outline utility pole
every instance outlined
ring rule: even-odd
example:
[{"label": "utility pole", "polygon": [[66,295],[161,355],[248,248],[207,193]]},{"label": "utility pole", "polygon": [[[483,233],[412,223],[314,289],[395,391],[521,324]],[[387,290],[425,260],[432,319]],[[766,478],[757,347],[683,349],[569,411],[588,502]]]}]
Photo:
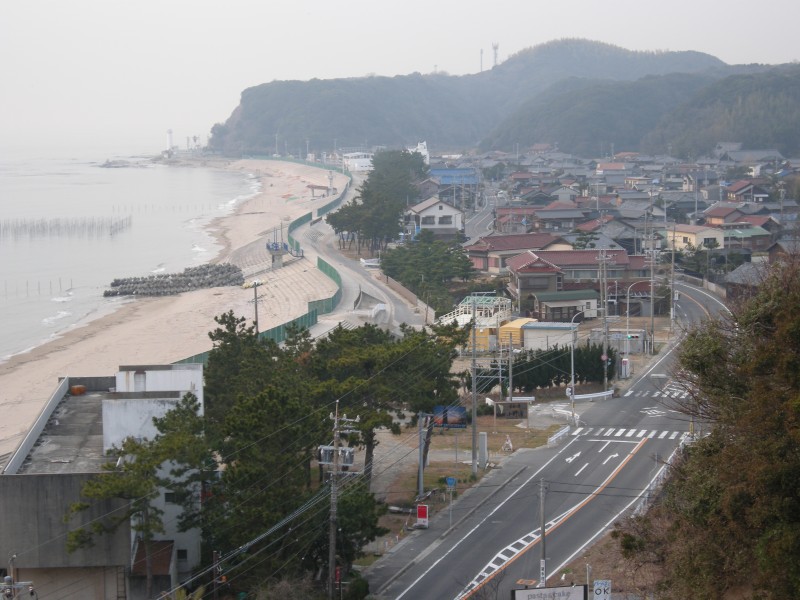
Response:
[{"label": "utility pole", "polygon": [[471,472],[474,477],[477,477],[477,455],[478,457],[477,444],[478,435],[477,428],[477,398],[476,375],[476,331],[477,327],[475,298],[474,294],[471,298],[472,319],[471,352],[472,356],[471,363],[472,403],[472,459]]},{"label": "utility pole", "polygon": [[602,355],[604,379],[603,384],[603,391],[608,390],[608,322],[607,318],[608,312],[607,265],[610,259],[606,253],[606,248],[600,249],[600,256],[598,256],[600,276],[600,304],[603,318],[602,323],[603,345]]},{"label": "utility pole", "polygon": [[508,398],[509,402],[513,402],[513,332],[509,332],[509,396]]},{"label": "utility pole", "polygon": [[541,533],[540,556],[540,572],[539,581],[537,587],[542,588],[546,586],[547,573],[546,566],[546,547],[545,543],[546,539],[545,500],[545,482],[542,478],[540,481],[540,529]]},{"label": "utility pole", "polygon": [[339,401],[337,398],[336,402],[335,413],[330,415],[334,422],[333,430],[334,434],[333,453],[333,468],[331,472],[331,499],[329,533],[329,559],[328,588],[328,599],[333,600],[335,595],[336,579],[336,547],[337,525],[338,485],[339,463],[339,449],[340,433],[352,433],[353,429],[340,429],[339,422],[352,423],[356,423],[360,421],[359,417],[349,420],[345,414],[340,420],[338,413]]}]

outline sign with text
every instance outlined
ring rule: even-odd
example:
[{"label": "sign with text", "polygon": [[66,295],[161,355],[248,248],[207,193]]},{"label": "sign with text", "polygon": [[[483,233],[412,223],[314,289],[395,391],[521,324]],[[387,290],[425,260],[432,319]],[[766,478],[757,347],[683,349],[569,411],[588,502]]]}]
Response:
[{"label": "sign with text", "polygon": [[587,585],[576,585],[574,586],[566,586],[550,588],[537,588],[517,590],[512,590],[511,600],[586,600]]},{"label": "sign with text", "polygon": [[466,408],[461,406],[435,406],[433,411],[435,427],[450,428],[466,428],[467,424],[467,417]]},{"label": "sign with text", "polygon": [[594,584],[593,586],[594,590],[593,597],[594,600],[611,600],[611,580],[594,580]]}]

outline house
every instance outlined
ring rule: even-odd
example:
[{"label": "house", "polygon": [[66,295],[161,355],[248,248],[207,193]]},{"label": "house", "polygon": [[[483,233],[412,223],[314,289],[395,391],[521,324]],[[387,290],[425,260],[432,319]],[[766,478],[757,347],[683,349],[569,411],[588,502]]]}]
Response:
[{"label": "house", "polygon": [[726,190],[726,197],[729,202],[762,202],[769,199],[769,193],[760,183],[750,180],[740,180],[729,185]]},{"label": "house", "polygon": [[527,233],[502,235],[495,234],[483,237],[473,244],[465,246],[464,248],[475,269],[481,271],[493,274],[506,274],[506,260],[527,250],[538,250],[546,248],[571,249],[570,245],[554,234],[546,233]]},{"label": "house", "polygon": [[728,223],[732,223],[739,222],[744,215],[745,214],[736,207],[728,206],[722,206],[714,205],[703,212],[706,224],[710,226],[719,226]]},{"label": "house", "polygon": [[771,264],[781,260],[785,260],[787,257],[800,255],[800,240],[793,238],[781,238],[767,248],[768,256],[768,262]]},{"label": "house", "polygon": [[773,217],[769,215],[746,215],[740,218],[740,222],[748,224],[749,226],[760,227],[764,229],[774,236],[778,235],[782,228],[781,224]]},{"label": "house", "polygon": [[[519,308],[520,314],[527,314],[541,320],[562,320],[565,307],[574,307],[573,313],[584,309],[577,307],[580,300],[599,297],[597,291],[600,285],[601,251],[595,250],[543,250],[525,252],[506,260],[509,277],[508,292]],[[602,250],[606,258],[606,277],[609,282],[623,282],[643,275],[643,262],[628,256],[626,250]],[[556,317],[540,306],[537,299],[543,293],[554,293],[589,290],[595,294],[558,297],[557,301],[548,297],[548,306],[558,309]]]},{"label": "house", "polygon": [[537,253],[530,250],[508,259],[507,266],[510,278],[507,288],[512,301],[518,308],[519,313],[530,315],[535,311],[535,295],[539,293],[563,291],[563,271],[552,263],[539,257]]},{"label": "house", "polygon": [[729,273],[724,278],[726,294],[726,299],[731,300],[736,300],[752,296],[759,287],[765,276],[765,272],[764,265],[749,262],[745,262]]},{"label": "house", "polygon": [[464,230],[464,213],[453,205],[434,196],[407,209],[405,215],[406,233],[413,237],[423,230],[428,230],[433,232],[435,236],[445,239],[453,239]]},{"label": "house", "polygon": [[[156,432],[152,420],[163,415],[191,391],[203,403],[203,367],[199,364],[122,366],[114,376],[63,377],[34,425],[12,455],[0,477],[0,509],[6,518],[0,520],[0,552],[7,557],[15,555],[12,578],[34,581],[40,597],[116,600],[145,598],[145,582],[141,568],[142,544],[131,524],[96,537],[94,546],[68,553],[66,547],[67,531],[94,522],[127,504],[121,500],[92,501],[87,509],[67,524],[64,519],[69,505],[87,500],[80,495],[84,484],[108,462],[106,452],[130,436],[152,438]],[[171,502],[166,492],[153,502],[162,511],[166,532],[158,536],[153,560],[155,585],[158,591],[172,589],[188,578],[200,561],[200,536],[198,531],[178,532],[176,524],[181,508]]]},{"label": "house", "polygon": [[[584,250],[543,250],[535,252],[537,256],[557,266],[563,274],[562,280],[563,284],[561,289],[598,288],[600,277],[600,264],[601,250],[595,249],[588,249]],[[624,249],[605,249],[601,251],[606,255],[606,278],[610,281],[618,280],[623,281],[629,278],[628,272],[631,264],[631,258]]]},{"label": "house", "polygon": [[578,224],[584,221],[589,211],[585,209],[575,208],[544,208],[536,210],[534,214],[535,218],[533,226],[537,231],[568,232],[574,230]]},{"label": "house", "polygon": [[735,223],[720,227],[724,234],[724,243],[723,247],[731,250],[742,249],[759,252],[766,251],[773,241],[773,236],[766,230],[761,227],[754,226],[744,223]]},{"label": "house", "polygon": [[528,232],[534,219],[536,207],[532,206],[504,206],[496,208],[495,225],[495,231],[507,234],[523,234]]},{"label": "house", "polygon": [[725,237],[723,230],[713,227],[682,224],[674,224],[673,226],[666,229],[664,233],[666,238],[668,247],[678,250],[686,249],[689,246],[696,247],[706,247],[710,244],[720,248],[724,247]]},{"label": "house", "polygon": [[596,318],[598,314],[599,295],[596,290],[585,289],[583,290],[573,290],[557,292],[538,292],[534,293],[533,307],[531,314],[536,318],[543,321],[570,322],[575,315],[583,310],[583,319]]}]

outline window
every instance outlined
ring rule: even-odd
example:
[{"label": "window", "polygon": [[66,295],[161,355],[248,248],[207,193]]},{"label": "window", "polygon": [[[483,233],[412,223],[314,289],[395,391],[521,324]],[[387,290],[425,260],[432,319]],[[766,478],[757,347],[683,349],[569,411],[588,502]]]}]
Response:
[{"label": "window", "polygon": [[435,223],[435,216],[423,216],[421,220],[421,224],[424,225],[434,225]]},{"label": "window", "polygon": [[443,209],[443,205],[440,204],[438,207],[438,210],[442,211]]},{"label": "window", "polygon": [[180,560],[188,560],[188,551],[185,549],[179,549],[181,548],[177,549],[177,559]]},{"label": "window", "polygon": [[439,225],[451,225],[452,223],[452,215],[447,215],[439,217]]},{"label": "window", "polygon": [[176,494],[173,492],[165,492],[164,499],[166,503],[173,504],[177,504]]}]

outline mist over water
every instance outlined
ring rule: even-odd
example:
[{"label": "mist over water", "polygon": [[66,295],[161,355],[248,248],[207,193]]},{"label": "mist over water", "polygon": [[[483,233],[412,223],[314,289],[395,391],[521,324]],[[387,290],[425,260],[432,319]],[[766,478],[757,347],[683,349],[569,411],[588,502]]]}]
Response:
[{"label": "mist over water", "polygon": [[125,158],[132,165],[120,168],[100,168],[107,158],[103,155],[91,158],[0,158],[0,361],[34,347],[83,322],[114,310],[126,299],[102,297],[113,278],[175,272],[212,260],[220,249],[205,229],[212,219],[230,213],[240,201],[258,192],[257,178],[205,168],[171,167],[154,164],[144,157]]}]

